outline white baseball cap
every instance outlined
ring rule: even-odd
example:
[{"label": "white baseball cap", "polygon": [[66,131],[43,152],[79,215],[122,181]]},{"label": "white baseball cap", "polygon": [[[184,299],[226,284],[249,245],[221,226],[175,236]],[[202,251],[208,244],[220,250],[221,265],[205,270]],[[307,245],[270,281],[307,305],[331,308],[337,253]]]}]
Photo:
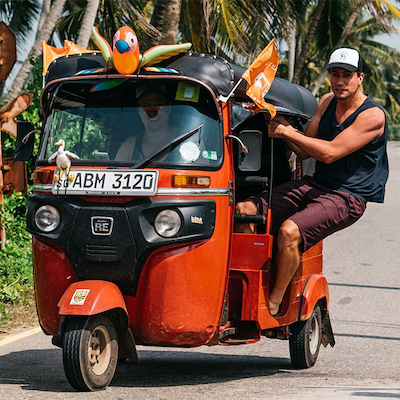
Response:
[{"label": "white baseball cap", "polygon": [[338,67],[343,68],[349,71],[358,71],[362,72],[363,67],[363,63],[360,55],[358,51],[354,49],[346,48],[339,48],[332,53],[330,57],[327,69],[332,69],[330,68]]}]

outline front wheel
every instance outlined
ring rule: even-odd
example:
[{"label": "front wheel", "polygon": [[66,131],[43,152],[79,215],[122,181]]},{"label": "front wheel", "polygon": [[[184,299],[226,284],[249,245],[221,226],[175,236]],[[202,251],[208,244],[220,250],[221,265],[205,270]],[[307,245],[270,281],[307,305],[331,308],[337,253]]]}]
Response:
[{"label": "front wheel", "polygon": [[80,391],[94,391],[104,389],[110,382],[114,375],[118,359],[118,353],[117,332],[111,319],[105,315],[96,315],[88,317],[73,317],[68,321],[63,339],[63,363],[66,376],[71,386]]},{"label": "front wheel", "polygon": [[305,321],[301,321],[297,322],[291,326],[291,332],[292,334],[289,339],[290,354],[292,365],[297,368],[311,368],[315,363],[318,356],[321,343],[322,333],[322,320],[320,307],[317,303],[309,319]]}]

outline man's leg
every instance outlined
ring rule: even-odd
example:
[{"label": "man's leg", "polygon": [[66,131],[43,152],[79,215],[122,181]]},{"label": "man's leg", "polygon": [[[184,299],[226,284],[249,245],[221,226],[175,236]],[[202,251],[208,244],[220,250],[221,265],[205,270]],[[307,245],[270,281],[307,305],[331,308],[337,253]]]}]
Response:
[{"label": "man's leg", "polygon": [[290,282],[300,262],[300,254],[299,245],[302,241],[302,237],[298,227],[292,220],[286,220],[282,225],[279,231],[277,240],[278,248],[276,261],[277,267],[277,272],[275,284],[269,296],[269,310],[272,316],[277,314],[285,293],[286,289]]},{"label": "man's leg", "polygon": [[300,262],[300,254],[329,235],[351,225],[361,217],[365,209],[365,202],[352,196],[351,194],[342,192],[328,192],[317,189],[313,189],[307,195],[309,203],[305,208],[299,211],[283,222],[278,234],[277,271],[276,283],[270,292],[269,303],[269,308],[271,315],[275,315],[279,311],[279,306],[283,299],[284,294]]}]

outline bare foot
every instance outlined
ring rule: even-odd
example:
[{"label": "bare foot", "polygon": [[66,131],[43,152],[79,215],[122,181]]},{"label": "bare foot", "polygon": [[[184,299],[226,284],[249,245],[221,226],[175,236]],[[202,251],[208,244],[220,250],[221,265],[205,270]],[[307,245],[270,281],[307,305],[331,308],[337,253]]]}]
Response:
[{"label": "bare foot", "polygon": [[269,310],[272,317],[274,317],[278,314],[280,306],[280,302],[278,303],[274,302],[270,300],[269,301]]}]

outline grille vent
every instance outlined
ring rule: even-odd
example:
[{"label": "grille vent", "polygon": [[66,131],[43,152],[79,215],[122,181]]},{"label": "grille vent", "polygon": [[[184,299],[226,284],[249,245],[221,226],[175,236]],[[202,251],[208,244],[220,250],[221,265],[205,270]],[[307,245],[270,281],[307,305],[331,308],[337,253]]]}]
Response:
[{"label": "grille vent", "polygon": [[116,256],[117,252],[116,250],[116,246],[110,245],[100,245],[86,244],[86,251],[88,256]]}]

